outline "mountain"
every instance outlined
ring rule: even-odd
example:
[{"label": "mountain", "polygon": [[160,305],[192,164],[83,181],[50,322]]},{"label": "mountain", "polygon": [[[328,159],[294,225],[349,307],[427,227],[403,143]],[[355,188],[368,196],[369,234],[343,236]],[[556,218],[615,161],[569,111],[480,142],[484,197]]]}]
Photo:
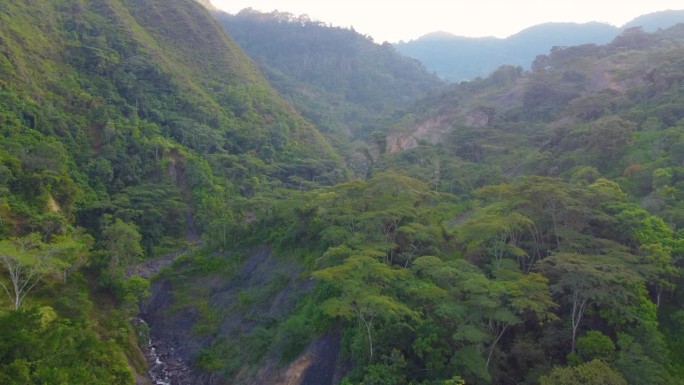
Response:
[{"label": "mountain", "polygon": [[246,8],[237,14],[215,13],[217,18],[236,41],[260,67],[275,87],[322,130],[344,136],[368,138],[373,131],[385,129],[389,117],[398,115],[427,91],[442,84],[440,80],[426,71],[418,61],[401,55],[389,44],[378,45],[369,38],[349,29],[328,26],[321,22],[313,21],[304,16],[297,16],[282,12],[262,13]]},{"label": "mountain", "polygon": [[261,73],[205,8],[191,0],[2,1],[0,5],[0,283],[3,288],[0,315],[0,383],[134,384],[134,373],[146,374],[146,364],[137,343],[147,339],[129,323],[150,281],[126,275],[128,265],[186,248],[221,226],[240,221],[227,207],[259,191],[329,182],[344,177],[344,167],[326,139],[269,85]]},{"label": "mountain", "polygon": [[622,26],[622,29],[641,27],[645,31],[650,32],[654,32],[660,29],[665,29],[674,25],[684,22],[684,10],[666,10],[664,11],[656,12],[640,16]]},{"label": "mountain", "polygon": [[547,23],[530,27],[505,39],[491,38],[468,38],[445,34],[428,34],[413,41],[396,43],[395,47],[399,52],[419,60],[429,69],[444,79],[457,82],[487,76],[501,65],[513,65],[528,68],[536,56],[545,52],[556,46],[560,47],[587,44],[605,44],[617,36],[623,29],[643,25],[647,31],[670,27],[679,22],[684,22],[683,11],[664,11],[641,16],[619,28],[606,24],[594,22],[581,24],[573,23]]},{"label": "mountain", "polygon": [[[203,165],[205,177],[211,179],[211,166],[233,162],[252,168],[256,174],[245,173],[232,178],[232,187],[241,190],[243,181],[255,176],[268,180],[286,181],[294,175],[305,176],[335,168],[335,154],[316,128],[296,114],[266,81],[259,70],[243,53],[205,9],[190,1],[175,1],[164,7],[159,1],[150,0],[124,4],[116,1],[52,4],[37,7],[8,4],[3,6],[7,21],[3,29],[3,48],[2,75],[6,118],[19,128],[24,127],[30,131],[10,130],[3,144],[9,160],[20,156],[15,147],[28,134],[53,142],[70,167],[59,175],[69,187],[57,201],[66,213],[84,214],[90,209],[78,200],[87,197],[108,202],[116,195],[154,179],[159,184],[171,182],[165,173],[170,161],[180,170],[187,166],[181,163],[202,157],[212,160]],[[59,183],[39,179],[22,182],[24,171],[10,168],[16,192],[31,193],[21,199],[33,207],[59,189]],[[31,24],[41,14],[48,21],[44,27],[16,27],[17,23]],[[311,159],[310,165],[294,171],[289,160]],[[10,215],[21,229],[25,221],[17,213]],[[319,170],[309,168],[318,160],[328,165]],[[33,166],[38,174],[48,172],[37,166]],[[24,151],[40,151],[24,146]]]},{"label": "mountain", "polygon": [[[459,155],[478,163],[491,156],[494,164],[511,164],[510,177],[530,166],[539,174],[561,175],[579,164],[589,164],[605,175],[619,179],[632,162],[646,164],[646,159],[627,153],[611,153],[606,143],[598,144],[599,139],[627,140],[631,132],[592,132],[614,118],[622,128],[637,131],[678,127],[684,117],[684,110],[677,105],[681,93],[678,87],[683,79],[684,73],[680,70],[684,24],[651,34],[638,29],[627,29],[607,45],[588,44],[568,47],[557,47],[535,59],[529,72],[513,66],[502,66],[488,77],[448,87],[421,100],[397,128],[387,134],[388,152],[399,153],[428,144],[452,143],[454,154],[465,151]],[[560,143],[574,135],[576,140],[586,140],[578,152],[565,152]],[[634,142],[624,142],[621,151],[627,151]],[[529,159],[506,159],[520,155]],[[516,149],[527,148],[527,152],[517,153]],[[596,146],[593,154],[587,147]]]},{"label": "mountain", "polygon": [[460,81],[472,79],[479,76],[486,76],[502,65],[507,64],[527,68],[538,54],[548,51],[552,46],[570,46],[588,43],[601,44],[608,42],[620,32],[618,28],[602,23],[547,23],[528,28],[505,39],[495,38],[470,38],[454,36],[448,37],[443,35],[436,39],[432,33],[415,40],[395,44],[398,51],[408,56],[416,58],[425,64],[427,68],[434,71],[448,81]]},{"label": "mountain", "polygon": [[206,8],[211,11],[215,11],[219,10],[211,3],[211,0],[196,0],[198,3],[202,5]]},{"label": "mountain", "polygon": [[[620,197],[661,218],[664,231],[680,234],[684,225],[684,178],[682,136],[684,129],[684,23],[652,34],[629,28],[608,44],[556,48],[536,59],[528,72],[514,66],[503,66],[488,77],[459,84],[424,98],[387,137],[388,152],[393,153],[385,160],[383,172],[399,172],[418,179],[439,191],[447,191],[462,196],[475,192],[480,206],[473,209],[473,218],[466,214],[452,220],[466,224],[472,220],[473,234],[457,232],[460,241],[467,244],[493,228],[493,234],[507,234],[501,244],[491,238],[490,251],[466,253],[464,258],[479,263],[492,263],[497,252],[509,253],[509,260],[515,260],[516,250],[500,248],[521,246],[527,256],[537,253],[534,227],[544,223],[531,207],[546,205],[548,224],[552,227],[561,205],[563,229],[554,250],[533,269],[547,277],[557,302],[568,311],[579,303],[567,300],[576,292],[562,282],[577,271],[572,267],[588,267],[595,260],[598,269],[612,269],[611,256],[629,257],[615,249],[603,248],[617,238],[584,220],[601,222],[572,190],[586,186],[608,216],[631,217],[615,202],[601,201],[607,197]],[[660,302],[657,318],[663,333],[663,353],[673,361],[652,366],[665,365],[648,374],[627,368],[625,337],[636,342],[639,332],[622,332],[608,325],[618,325],[606,314],[585,329],[588,336],[598,330],[623,336],[614,340],[617,354],[623,356],[612,364],[625,377],[614,383],[656,382],[662,384],[674,383],[684,376],[681,338],[670,320],[675,308]],[[581,378],[560,368],[533,380],[524,376],[513,378],[516,368],[536,366],[531,360],[526,363],[517,354],[529,354],[524,336],[518,336],[512,344],[499,350],[505,380],[501,377],[466,379],[468,383],[497,383],[564,384],[563,378]],[[567,363],[573,366],[572,339],[576,333],[569,326]],[[593,236],[608,242],[592,252],[585,248]],[[573,315],[560,310],[560,324],[569,325]],[[672,299],[680,304],[682,291],[678,288]],[[569,257],[577,254],[593,255],[585,259]],[[676,368],[669,379],[665,367]],[[508,215],[522,214],[521,223]],[[682,249],[673,249],[672,258],[681,253]],[[603,223],[619,224],[615,217]],[[594,383],[586,378],[579,383]],[[556,273],[549,275],[551,264]],[[525,232],[525,241],[517,237]]]}]

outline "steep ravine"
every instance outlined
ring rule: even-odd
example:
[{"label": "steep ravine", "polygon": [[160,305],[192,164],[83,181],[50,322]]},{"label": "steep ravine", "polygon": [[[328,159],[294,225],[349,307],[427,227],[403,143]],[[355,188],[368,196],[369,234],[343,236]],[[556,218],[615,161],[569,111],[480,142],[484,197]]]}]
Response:
[{"label": "steep ravine", "polygon": [[[195,365],[201,351],[223,336],[238,340],[234,332],[247,333],[255,327],[263,326],[260,319],[273,320],[281,319],[296,307],[296,298],[310,290],[313,282],[307,277],[302,277],[302,269],[292,262],[277,258],[269,247],[263,246],[250,251],[235,273],[230,277],[215,275],[188,278],[192,282],[179,282],[162,275],[153,281],[151,295],[142,308],[141,318],[150,325],[150,341],[146,351],[153,382],[158,385],[194,385],[198,384],[215,385],[233,384],[260,385],[331,385],[339,382],[342,376],[338,358],[341,347],[341,334],[335,330],[313,340],[302,353],[289,364],[281,365],[276,357],[268,354],[258,368],[242,368],[236,378],[227,378],[199,369]],[[206,293],[206,298],[193,298],[197,302],[206,300],[210,308],[220,315],[220,319],[214,321],[214,329],[210,332],[197,333],[197,325],[202,322],[202,312],[198,306],[178,305],[176,299],[187,287],[189,283],[194,291]],[[267,298],[246,306],[238,306],[242,293],[274,287],[278,290],[268,290]],[[257,320],[253,314],[260,314]],[[182,270],[184,266],[175,266]]]},{"label": "steep ravine", "polygon": [[[161,341],[157,341],[149,339],[144,347],[143,346],[148,367],[147,375],[154,385],[164,385],[181,384],[190,372],[190,366],[177,356],[174,349]],[[133,321],[140,325],[149,326],[141,317]]]}]

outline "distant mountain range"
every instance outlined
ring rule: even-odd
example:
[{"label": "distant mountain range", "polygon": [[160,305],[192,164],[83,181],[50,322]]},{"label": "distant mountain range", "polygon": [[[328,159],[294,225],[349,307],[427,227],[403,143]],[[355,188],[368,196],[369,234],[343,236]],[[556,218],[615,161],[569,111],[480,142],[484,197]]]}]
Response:
[{"label": "distant mountain range", "polygon": [[474,38],[463,37],[444,32],[432,32],[412,41],[395,44],[396,49],[403,54],[420,60],[428,70],[433,71],[442,78],[449,81],[463,81],[486,76],[504,64],[529,67],[537,55],[546,53],[555,46],[568,46],[586,44],[604,44],[609,42],[626,28],[640,27],[649,33],[684,21],[684,10],[668,10],[640,16],[619,28],[608,24],[596,22],[582,23],[546,23],[530,27],[516,34],[504,39],[492,37]]}]

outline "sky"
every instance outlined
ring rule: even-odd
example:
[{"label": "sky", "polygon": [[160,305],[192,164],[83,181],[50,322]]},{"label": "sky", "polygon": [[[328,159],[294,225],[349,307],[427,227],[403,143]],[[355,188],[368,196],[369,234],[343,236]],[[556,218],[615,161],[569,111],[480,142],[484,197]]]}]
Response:
[{"label": "sky", "polygon": [[286,1],[268,0],[211,0],[214,6],[229,13],[236,13],[245,8],[250,7],[258,11],[267,12],[277,10],[298,15],[307,14],[311,19],[342,27],[352,27],[359,33],[371,36],[377,43],[388,42],[408,41],[433,31],[445,31],[456,35],[472,37],[493,36],[505,38],[530,26],[547,22],[579,22],[598,21],[620,26],[640,15],[669,9],[684,9],[683,0],[481,0],[290,0]]}]

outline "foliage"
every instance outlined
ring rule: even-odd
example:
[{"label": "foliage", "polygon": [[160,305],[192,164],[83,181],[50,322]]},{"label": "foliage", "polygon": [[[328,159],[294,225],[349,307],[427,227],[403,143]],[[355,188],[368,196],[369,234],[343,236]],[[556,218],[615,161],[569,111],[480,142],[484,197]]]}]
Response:
[{"label": "foliage", "polygon": [[5,293],[12,304],[15,311],[19,309],[26,296],[43,278],[52,274],[57,275],[62,274],[67,268],[66,262],[59,259],[55,254],[62,245],[58,244],[47,245],[42,242],[38,234],[34,233],[27,236],[0,241],[0,264],[9,281],[0,282]]},{"label": "foliage", "polygon": [[595,359],[599,359],[610,362],[614,356],[616,347],[612,340],[609,337],[598,331],[590,330],[582,336],[577,339],[577,346],[579,354],[583,360],[588,361]]},{"label": "foliage", "polygon": [[133,384],[133,375],[122,359],[122,352],[113,345],[99,340],[93,331],[84,332],[82,328],[58,317],[50,307],[41,307],[4,314],[0,320],[0,326],[3,330],[0,352],[0,377],[5,384],[39,384],[56,382],[63,383],[115,384]]},{"label": "foliage", "polygon": [[549,375],[542,376],[540,380],[540,385],[560,384],[558,385],[587,384],[625,385],[628,383],[618,372],[603,361],[596,359],[580,365],[576,367],[558,367],[553,369]]},{"label": "foliage", "polygon": [[[155,0],[134,2],[67,0],[0,4],[0,242],[2,265],[1,284],[18,315],[3,314],[3,337],[22,336],[16,345],[2,344],[14,357],[1,362],[0,383],[133,383],[126,359],[136,364],[136,370],[145,373],[139,351],[130,340],[128,318],[138,312],[138,302],[149,293],[149,280],[123,274],[131,264],[199,242],[202,230],[214,230],[227,201],[284,185],[328,183],[344,175],[337,156],[315,127],[298,115],[269,85],[258,70],[198,3],[178,0],[161,3]],[[51,329],[39,329],[29,314],[38,303],[60,309]],[[66,295],[60,287],[85,272],[87,279]],[[102,300],[102,307],[92,307],[88,295]],[[25,329],[11,328],[26,321]]]},{"label": "foliage", "polygon": [[385,264],[367,256],[351,256],[341,265],[317,271],[314,276],[323,282],[328,283],[342,292],[340,297],[330,299],[321,304],[323,312],[332,317],[340,317],[348,320],[357,317],[365,327],[368,338],[369,350],[368,349],[369,361],[373,360],[373,343],[372,332],[374,321],[378,323],[395,322],[405,317],[412,318],[417,317],[408,307],[391,296],[383,293],[393,293],[397,290],[392,288],[401,277],[401,271],[392,269]]},{"label": "foliage", "polygon": [[[126,335],[119,335],[90,317],[94,309],[92,302],[87,298],[89,290],[83,277],[77,273],[66,283],[56,283],[49,288],[39,288],[33,292],[44,301],[53,301],[54,307],[47,305],[24,305],[20,310],[0,313],[0,378],[3,384],[42,384],[57,381],[61,383],[123,384],[130,385],[134,383],[133,376],[122,342]],[[119,317],[115,311],[106,315],[117,321]],[[101,309],[96,309],[104,316],[105,312]]]}]

